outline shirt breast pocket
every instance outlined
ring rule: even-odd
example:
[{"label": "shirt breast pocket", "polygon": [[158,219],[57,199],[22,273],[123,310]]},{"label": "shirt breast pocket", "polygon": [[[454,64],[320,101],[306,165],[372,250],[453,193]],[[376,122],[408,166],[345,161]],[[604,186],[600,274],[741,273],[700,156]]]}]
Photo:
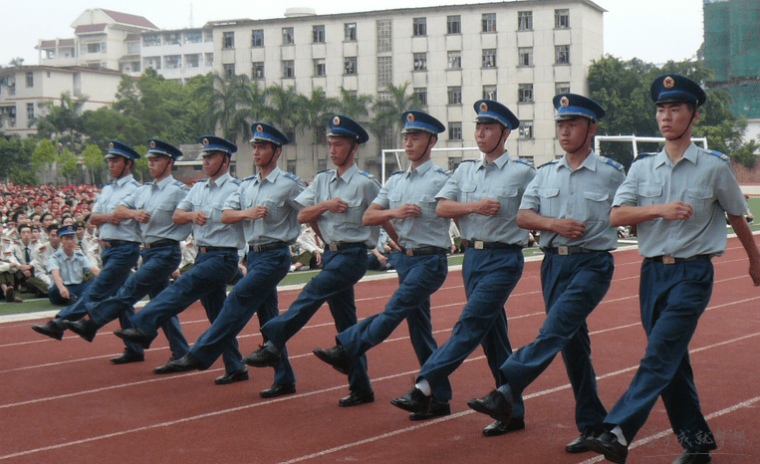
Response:
[{"label": "shirt breast pocket", "polygon": [[459,189],[461,193],[461,202],[473,202],[479,200],[476,190],[477,184],[468,182],[464,182],[459,185]]},{"label": "shirt breast pocket", "polygon": [[267,217],[265,220],[268,222],[279,222],[285,214],[284,207],[285,203],[284,199],[278,200],[268,199],[263,202],[263,206],[267,207]]},{"label": "shirt breast pocket", "polygon": [[495,192],[495,198],[500,204],[500,208],[498,216],[503,217],[515,217],[519,207],[519,191],[517,187],[505,187]]},{"label": "shirt breast pocket", "polygon": [[398,192],[391,192],[393,193],[389,193],[388,198],[390,209],[397,208],[402,205],[402,194]]},{"label": "shirt breast pocket", "polygon": [[560,209],[559,187],[543,187],[538,189],[538,194],[540,201],[540,215],[548,217],[559,217]]},{"label": "shirt breast pocket", "polygon": [[658,203],[658,200],[662,197],[662,193],[663,189],[662,185],[647,184],[643,184],[638,187],[638,206],[647,206],[652,205]]},{"label": "shirt breast pocket", "polygon": [[712,206],[714,199],[714,190],[710,187],[692,187],[686,189],[684,195],[684,201],[692,206],[694,213],[691,223],[701,223],[708,220],[713,211]]},{"label": "shirt breast pocket", "polygon": [[420,207],[422,211],[422,217],[429,219],[436,218],[436,207],[437,203],[436,199],[432,196],[428,195],[422,195],[417,202]]},{"label": "shirt breast pocket", "polygon": [[585,216],[585,220],[595,222],[599,222],[608,219],[610,210],[609,193],[596,191],[584,191],[583,194],[584,200],[584,204],[586,211]]}]

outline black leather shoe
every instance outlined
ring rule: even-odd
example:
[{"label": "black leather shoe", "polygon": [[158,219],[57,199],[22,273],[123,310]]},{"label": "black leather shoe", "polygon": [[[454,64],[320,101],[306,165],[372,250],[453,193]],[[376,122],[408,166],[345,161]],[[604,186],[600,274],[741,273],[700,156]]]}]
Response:
[{"label": "black leather shoe", "polygon": [[241,369],[230,373],[225,373],[225,374],[215,379],[215,385],[225,385],[237,382],[249,380],[249,374],[246,368]]},{"label": "black leather shoe", "polygon": [[525,429],[525,423],[524,416],[517,417],[513,417],[508,424],[497,420],[483,429],[483,435],[487,437],[500,436],[511,432]]},{"label": "black leather shoe", "polygon": [[425,396],[423,392],[414,386],[412,389],[400,397],[394,398],[391,400],[391,404],[401,409],[414,413],[424,413],[428,412],[432,401],[432,397]]},{"label": "black leather shoe", "polygon": [[709,452],[700,452],[694,450],[686,449],[683,453],[673,464],[706,464],[711,462],[711,457]]},{"label": "black leather shoe", "polygon": [[66,327],[62,319],[54,319],[49,321],[42,325],[33,325],[31,329],[36,332],[58,340],[62,340]]},{"label": "black leather shoe", "polygon": [[605,459],[617,464],[625,464],[628,453],[628,447],[621,444],[616,435],[610,432],[605,432],[597,437],[588,437],[586,442],[590,450],[604,455]]},{"label": "black leather shoe", "polygon": [[451,414],[451,410],[450,405],[448,401],[444,402],[432,401],[426,411],[412,413],[410,416],[410,420],[415,421],[419,421],[433,419],[433,418],[447,416]]},{"label": "black leather shoe", "polygon": [[350,394],[344,397],[339,400],[339,406],[344,407],[350,407],[368,403],[374,402],[374,392],[371,390],[357,390],[350,393]]},{"label": "black leather shoe", "polygon": [[260,397],[265,398],[274,398],[285,395],[292,394],[296,394],[296,388],[295,383],[286,383],[284,384],[274,383],[270,388],[260,391]]},{"label": "black leather shoe", "polygon": [[13,303],[21,303],[24,301],[23,300],[15,295],[15,291],[12,287],[8,287],[5,293],[5,296],[6,302]]},{"label": "black leather shoe", "polygon": [[145,358],[143,353],[138,353],[129,349],[125,349],[122,355],[110,359],[110,362],[117,365],[139,362],[144,362]]},{"label": "black leather shoe", "polygon": [[[191,355],[188,354],[177,360],[169,361],[165,366],[156,367],[153,371],[153,373],[159,375],[184,372],[196,370],[204,370],[203,366],[198,359]],[[246,372],[246,379],[247,377],[247,370]]]},{"label": "black leather shoe", "polygon": [[494,390],[484,397],[479,399],[475,398],[468,401],[468,406],[475,411],[488,415],[498,421],[506,423],[508,425],[510,423],[512,411],[512,405],[502,393],[497,390]]},{"label": "black leather shoe", "polygon": [[336,346],[327,350],[319,348],[314,349],[313,352],[320,360],[330,365],[339,372],[348,376],[353,369],[353,363],[342,345],[336,345]]},{"label": "black leather shoe", "polygon": [[142,330],[135,328],[129,328],[127,329],[115,330],[114,333],[116,336],[127,342],[136,344],[137,345],[144,349],[149,349],[153,339],[146,334]]},{"label": "black leather shoe", "polygon": [[595,437],[600,435],[603,431],[601,428],[595,428],[587,427],[578,437],[566,445],[565,449],[567,453],[575,454],[590,451],[587,443],[586,442],[589,437]]},{"label": "black leather shoe", "polygon": [[89,342],[92,342],[96,335],[98,330],[98,325],[89,319],[83,319],[79,321],[64,321],[65,326],[70,330]]},{"label": "black leather shoe", "polygon": [[282,360],[282,353],[273,353],[267,350],[264,346],[260,346],[256,351],[249,355],[244,357],[243,358],[244,363],[250,366],[257,367],[278,367]]}]

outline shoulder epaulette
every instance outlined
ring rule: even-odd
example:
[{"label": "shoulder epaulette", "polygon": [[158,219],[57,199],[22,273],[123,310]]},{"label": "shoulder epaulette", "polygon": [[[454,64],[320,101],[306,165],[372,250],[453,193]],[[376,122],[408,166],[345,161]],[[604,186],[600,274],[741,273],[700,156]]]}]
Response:
[{"label": "shoulder epaulette", "polygon": [[36,239],[32,239],[31,243],[34,244],[35,244],[39,241]]},{"label": "shoulder epaulette", "polygon": [[316,175],[324,173],[330,173],[335,171],[331,169],[325,169],[316,173],[318,174]]},{"label": "shoulder epaulette", "polygon": [[441,168],[437,168],[436,171],[437,172],[447,175],[451,175],[453,171],[445,169]]},{"label": "shoulder epaulette", "polygon": [[474,163],[478,160],[470,159],[466,159],[468,160],[463,160],[459,163],[461,164],[466,163]]},{"label": "shoulder epaulette", "polygon": [[114,185],[115,181],[116,180],[112,180],[112,181],[104,185],[105,186],[103,187],[108,186]]},{"label": "shoulder epaulette", "polygon": [[556,159],[543,164],[544,165],[539,166],[539,170],[540,169],[546,166],[553,165],[558,163],[558,160]]},{"label": "shoulder epaulette", "polygon": [[203,178],[205,179],[201,179],[197,181],[196,180],[196,184],[198,184],[208,182],[209,179],[207,178]]},{"label": "shoulder epaulette", "polygon": [[253,180],[258,176],[254,174],[254,175],[244,178],[243,181],[246,181]]},{"label": "shoulder epaulette", "polygon": [[41,245],[38,249],[39,252],[44,252],[46,248],[46,246],[45,245]]},{"label": "shoulder epaulette", "polygon": [[151,186],[152,184],[152,182],[148,182],[146,183],[142,184],[145,186]]},{"label": "shoulder epaulette", "polygon": [[19,245],[20,247],[21,243],[21,242],[17,240],[15,240],[13,241],[14,245]]},{"label": "shoulder epaulette", "polygon": [[[134,185],[139,187],[141,185],[138,181],[134,180],[133,180],[130,182]],[[150,184],[149,182],[148,184]]]},{"label": "shoulder epaulette", "polygon": [[517,158],[519,159],[514,159],[514,161],[515,161],[522,164],[527,165],[532,167],[533,165],[534,164],[530,162],[522,159]]},{"label": "shoulder epaulette", "polygon": [[11,242],[11,239],[8,237],[4,237],[3,236],[2,241],[7,242]]},{"label": "shoulder epaulette", "polygon": [[633,162],[639,161],[637,160],[643,159],[654,156],[658,153],[651,152],[647,152],[645,153],[639,153],[635,159],[634,158]]},{"label": "shoulder epaulette", "polygon": [[403,170],[401,171],[397,171],[392,173],[391,176],[405,173],[407,171],[403,171]]},{"label": "shoulder epaulette", "polygon": [[727,161],[729,160],[729,156],[720,152],[713,150],[706,150],[707,152],[708,153],[712,155],[717,157],[723,161]]},{"label": "shoulder epaulette", "polygon": [[300,180],[299,177],[294,174],[289,172],[285,172],[284,175],[285,177],[290,179],[296,181]]},{"label": "shoulder epaulette", "polygon": [[359,171],[360,174],[371,179],[373,179],[375,178],[371,173],[364,171]]},{"label": "shoulder epaulette", "polygon": [[624,173],[625,169],[624,166],[618,162],[608,158],[605,158],[607,164],[613,167],[619,171]]},{"label": "shoulder epaulette", "polygon": [[81,250],[81,247],[78,245],[77,244],[74,248],[74,250]]},{"label": "shoulder epaulette", "polygon": [[233,184],[237,185],[241,185],[241,181],[235,178],[231,178],[230,180]]},{"label": "shoulder epaulette", "polygon": [[175,181],[174,184],[176,186],[180,187],[180,188],[185,190],[189,190],[189,188],[183,182],[179,181]]},{"label": "shoulder epaulette", "polygon": [[8,250],[9,251],[5,251],[4,254],[7,255],[12,255],[12,251]]}]

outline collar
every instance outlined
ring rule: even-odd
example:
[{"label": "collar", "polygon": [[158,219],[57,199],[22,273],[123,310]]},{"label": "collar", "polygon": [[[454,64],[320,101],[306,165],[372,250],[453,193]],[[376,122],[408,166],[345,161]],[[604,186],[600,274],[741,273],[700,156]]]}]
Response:
[{"label": "collar", "polygon": [[[681,159],[689,160],[692,164],[697,164],[698,147],[692,142],[684,153]],[[664,164],[668,164],[672,166],[673,164],[666,152],[664,147],[657,155],[655,167],[661,166]]]},{"label": "collar", "polygon": [[[503,169],[503,168],[510,160],[509,153],[505,150],[503,154],[501,155],[495,160],[493,162],[499,169]],[[481,169],[486,167],[488,163],[486,159],[486,155],[482,154],[480,159],[478,162],[477,170]]]},{"label": "collar", "polygon": [[[589,154],[583,162],[578,168],[579,169],[584,168],[596,173],[597,167],[597,162],[599,158],[592,149]],[[572,171],[572,169],[569,165],[567,159],[567,155],[564,155],[559,161],[556,165],[556,170],[558,170],[562,167]]]},{"label": "collar", "polygon": [[275,167],[269,174],[266,178],[262,178],[260,174],[255,179],[254,183],[263,183],[264,181],[265,180],[272,184],[275,183],[281,172],[280,168],[276,166]]},{"label": "collar", "polygon": [[172,175],[170,174],[159,182],[155,182],[151,185],[155,188],[159,188],[157,189],[162,190],[168,185],[169,185],[175,181]]},{"label": "collar", "polygon": [[212,181],[209,177],[209,179],[205,186],[209,188],[213,185],[214,186],[222,187],[221,186],[227,181],[231,178],[231,177],[228,172],[227,172],[220,176],[214,181]]},{"label": "collar", "polygon": [[131,173],[127,175],[115,180],[114,183],[121,187],[122,186],[123,186],[127,183],[132,181],[133,180],[133,176]]},{"label": "collar", "polygon": [[330,182],[340,179],[347,183],[350,182],[351,179],[359,170],[355,163],[341,176],[338,175],[338,171],[336,170],[333,176],[330,180]]},{"label": "collar", "polygon": [[412,173],[416,171],[420,175],[422,176],[434,166],[432,159],[431,159],[414,169],[411,165],[404,176],[409,177]]}]

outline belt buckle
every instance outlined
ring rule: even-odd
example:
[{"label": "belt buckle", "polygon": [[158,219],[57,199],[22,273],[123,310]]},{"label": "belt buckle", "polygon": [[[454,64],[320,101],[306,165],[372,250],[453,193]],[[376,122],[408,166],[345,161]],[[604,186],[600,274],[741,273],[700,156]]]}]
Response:
[{"label": "belt buckle", "polygon": [[338,250],[338,245],[336,244],[330,244],[329,246],[329,250],[332,252],[337,252]]},{"label": "belt buckle", "polygon": [[483,250],[484,248],[484,242],[482,241],[475,241],[474,244],[474,248],[479,250]]},{"label": "belt buckle", "polygon": [[414,250],[412,249],[407,249],[405,252],[406,255],[410,257],[413,257],[414,255]]},{"label": "belt buckle", "polygon": [[662,259],[663,264],[675,264],[676,262],[676,261],[675,257],[666,255],[664,255]]},{"label": "belt buckle", "polygon": [[253,251],[254,253],[258,253],[261,252],[261,246],[253,246]]},{"label": "belt buckle", "polygon": [[207,247],[201,247],[201,249],[200,249],[202,254],[206,254],[208,250],[207,251]]},{"label": "belt buckle", "polygon": [[562,256],[566,256],[570,254],[569,251],[569,247],[567,246],[558,246],[557,248],[558,254]]}]

